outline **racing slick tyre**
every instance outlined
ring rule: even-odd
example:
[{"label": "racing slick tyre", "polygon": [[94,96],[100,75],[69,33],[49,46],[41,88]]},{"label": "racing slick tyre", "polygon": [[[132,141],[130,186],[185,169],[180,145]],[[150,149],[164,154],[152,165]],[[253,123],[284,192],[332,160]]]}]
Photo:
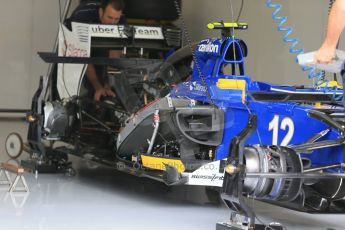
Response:
[{"label": "racing slick tyre", "polygon": [[312,186],[321,196],[331,200],[343,200],[345,197],[345,186],[344,179],[332,179],[330,180],[322,180]]},{"label": "racing slick tyre", "polygon": [[7,137],[5,143],[5,149],[7,154],[11,159],[15,159],[19,157],[23,151],[23,141],[21,137],[18,133],[10,133]]},{"label": "racing slick tyre", "polygon": [[340,200],[336,201],[333,201],[333,203],[337,209],[341,212],[344,212],[345,210],[345,200]]},{"label": "racing slick tyre", "polygon": [[161,70],[164,74],[164,69],[169,69],[169,67],[173,66],[178,76],[179,76],[178,79],[171,80],[167,79],[163,79],[166,81],[168,80],[170,84],[173,83],[177,84],[178,83],[185,81],[189,78],[192,73],[192,68],[193,58],[191,50],[192,46],[193,51],[197,46],[197,43],[193,43],[190,48],[189,46],[185,46],[179,49],[170,56],[166,61]]}]

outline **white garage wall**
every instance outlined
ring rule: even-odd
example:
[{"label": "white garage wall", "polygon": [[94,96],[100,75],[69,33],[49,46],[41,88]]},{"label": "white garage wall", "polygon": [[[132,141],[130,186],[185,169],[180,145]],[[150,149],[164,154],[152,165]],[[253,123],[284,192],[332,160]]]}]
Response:
[{"label": "white garage wall", "polygon": [[[28,98],[30,102],[32,96],[38,86],[40,76],[47,75],[48,65],[41,60],[37,54],[38,51],[52,52],[55,42],[56,36],[58,32],[58,27],[60,19],[59,12],[60,3],[62,12],[67,1],[65,0],[57,1],[59,0],[33,0],[33,14],[32,41],[31,64],[31,77],[29,94]],[[71,7],[72,7],[79,1],[73,0]]]},{"label": "white garage wall", "polygon": [[0,10],[0,29],[1,33],[0,38],[0,75],[1,79],[0,90],[0,107],[5,108],[19,107],[20,108],[26,105],[27,90],[30,80],[31,65],[30,64],[32,44],[31,36],[32,32],[32,25],[31,21],[32,17],[32,1],[28,0],[13,0],[9,1],[3,1]]},{"label": "white garage wall", "polygon": [[[0,38],[0,75],[1,79],[0,90],[0,108],[21,108],[19,109],[29,108],[31,102],[31,98],[38,85],[39,75],[45,75],[48,67],[49,66],[39,59],[36,53],[39,51],[51,51],[54,43],[58,28],[59,16],[59,0],[12,0],[10,1],[3,1],[0,10],[0,29],[1,33]],[[63,6],[67,0],[61,0]],[[76,5],[77,0],[74,0],[72,5]]]},{"label": "white garage wall", "polygon": [[[3,2],[0,11],[0,75],[1,79],[0,90],[0,108],[28,108],[33,93],[37,87],[40,75],[46,74],[48,66],[36,56],[37,51],[48,51],[52,49],[57,31],[59,6],[58,0],[12,0]],[[248,31],[239,32],[238,36],[242,38],[247,42],[249,49],[249,56],[246,63],[248,74],[256,80],[269,81],[286,84],[311,84],[311,81],[307,79],[306,74],[301,72],[299,67],[294,61],[294,56],[288,53],[288,46],[282,42],[282,34],[276,30],[276,24],[271,18],[272,10],[265,7],[266,0],[245,0],[245,5],[241,20],[249,23],[250,27]],[[328,6],[328,0],[275,0],[285,6],[282,14],[290,16],[287,23],[295,28],[293,35],[301,39],[300,47],[310,50],[314,50],[318,48],[325,34]],[[183,14],[193,40],[198,40],[210,36],[218,36],[219,33],[206,30],[206,24],[211,21],[218,20],[231,21],[230,0],[183,0]],[[240,5],[240,0],[232,0],[236,16]],[[72,8],[77,4],[78,0],[72,0]],[[63,5],[66,0],[60,0]],[[344,45],[344,40],[340,43]]]},{"label": "white garage wall", "polygon": [[[249,56],[246,63],[247,73],[256,80],[268,81],[285,84],[313,84],[307,78],[307,74],[303,73],[295,62],[295,56],[289,54],[287,45],[282,42],[282,34],[276,30],[277,24],[271,18],[272,9],[269,9],[265,6],[266,0],[244,0],[245,4],[241,20],[249,23],[249,31],[238,32],[237,35],[245,40],[249,48]],[[272,0],[276,2],[283,4],[283,10],[281,14],[288,16],[288,25],[292,25],[295,29],[292,35],[300,39],[300,47],[304,48],[308,51],[316,50],[321,44],[326,30],[328,9],[329,0]],[[215,20],[222,20],[227,21],[231,20],[230,0],[184,0],[184,16],[193,39],[194,40],[209,36],[218,36],[217,32],[208,31],[205,25],[209,22]],[[233,0],[235,15],[237,15],[241,0]]]}]

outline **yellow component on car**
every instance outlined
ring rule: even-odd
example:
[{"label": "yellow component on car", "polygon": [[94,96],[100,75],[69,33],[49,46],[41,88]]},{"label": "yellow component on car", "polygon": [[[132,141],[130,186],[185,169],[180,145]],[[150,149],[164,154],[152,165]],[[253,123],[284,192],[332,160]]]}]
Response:
[{"label": "yellow component on car", "polygon": [[343,86],[339,85],[337,81],[328,81],[330,82],[326,82],[319,85],[319,87],[337,87],[339,89],[343,89]]},{"label": "yellow component on car", "polygon": [[149,156],[145,155],[141,155],[141,158],[143,166],[147,168],[164,171],[166,170],[166,165],[168,165],[176,168],[179,173],[181,173],[185,171],[185,167],[182,162],[182,161],[178,159],[174,159],[158,157]]},{"label": "yellow component on car", "polygon": [[216,85],[217,85],[218,88],[223,89],[241,90],[242,92],[242,99],[243,103],[245,101],[246,91],[246,82],[245,80],[231,79],[219,79]]},{"label": "yellow component on car", "polygon": [[321,102],[316,102],[314,106],[314,107],[318,109],[322,108],[322,106]]},{"label": "yellow component on car", "polygon": [[248,28],[248,24],[246,23],[242,23],[226,22],[212,22],[207,25],[208,29],[214,29],[227,28],[242,29],[246,29]]}]

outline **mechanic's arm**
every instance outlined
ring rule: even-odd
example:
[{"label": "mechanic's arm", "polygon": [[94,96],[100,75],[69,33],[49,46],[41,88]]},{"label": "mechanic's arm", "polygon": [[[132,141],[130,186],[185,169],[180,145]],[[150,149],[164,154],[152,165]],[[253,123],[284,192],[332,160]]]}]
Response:
[{"label": "mechanic's arm", "polygon": [[345,26],[345,0],[336,0],[336,1],[333,6],[329,16],[328,22],[328,26],[326,38],[320,49],[317,52],[315,58],[315,62],[318,63],[326,64],[331,62],[335,54],[336,47],[339,40],[341,34]]},{"label": "mechanic's arm", "polygon": [[[120,58],[122,54],[122,51],[118,50],[110,50],[109,53],[109,58],[114,58],[112,59]],[[109,84],[105,84],[104,87],[106,89],[111,91],[112,93],[111,88]],[[114,95],[115,97],[115,92]]]},{"label": "mechanic's arm", "polygon": [[88,79],[92,85],[95,91],[94,98],[94,100],[99,101],[102,96],[110,96],[115,97],[114,91],[113,93],[110,88],[106,87],[102,87],[104,86],[99,82],[96,71],[94,65],[90,64],[89,64],[87,68],[86,73]]}]

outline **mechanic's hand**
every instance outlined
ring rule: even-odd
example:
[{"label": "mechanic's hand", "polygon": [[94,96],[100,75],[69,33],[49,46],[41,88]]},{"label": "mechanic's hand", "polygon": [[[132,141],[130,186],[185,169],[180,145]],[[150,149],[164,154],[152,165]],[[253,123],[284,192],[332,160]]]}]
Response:
[{"label": "mechanic's hand", "polygon": [[94,95],[94,99],[95,101],[99,101],[101,97],[104,97],[109,96],[114,97],[116,96],[114,92],[109,88],[111,87],[104,87],[97,89]]},{"label": "mechanic's hand", "polygon": [[[112,91],[110,85],[106,84],[104,86],[105,89],[110,90]],[[115,94],[114,95],[115,97]]]},{"label": "mechanic's hand", "polygon": [[323,44],[320,49],[319,49],[315,55],[315,56],[314,60],[316,64],[329,64],[331,62],[335,55],[335,48],[328,46],[325,44]]}]

